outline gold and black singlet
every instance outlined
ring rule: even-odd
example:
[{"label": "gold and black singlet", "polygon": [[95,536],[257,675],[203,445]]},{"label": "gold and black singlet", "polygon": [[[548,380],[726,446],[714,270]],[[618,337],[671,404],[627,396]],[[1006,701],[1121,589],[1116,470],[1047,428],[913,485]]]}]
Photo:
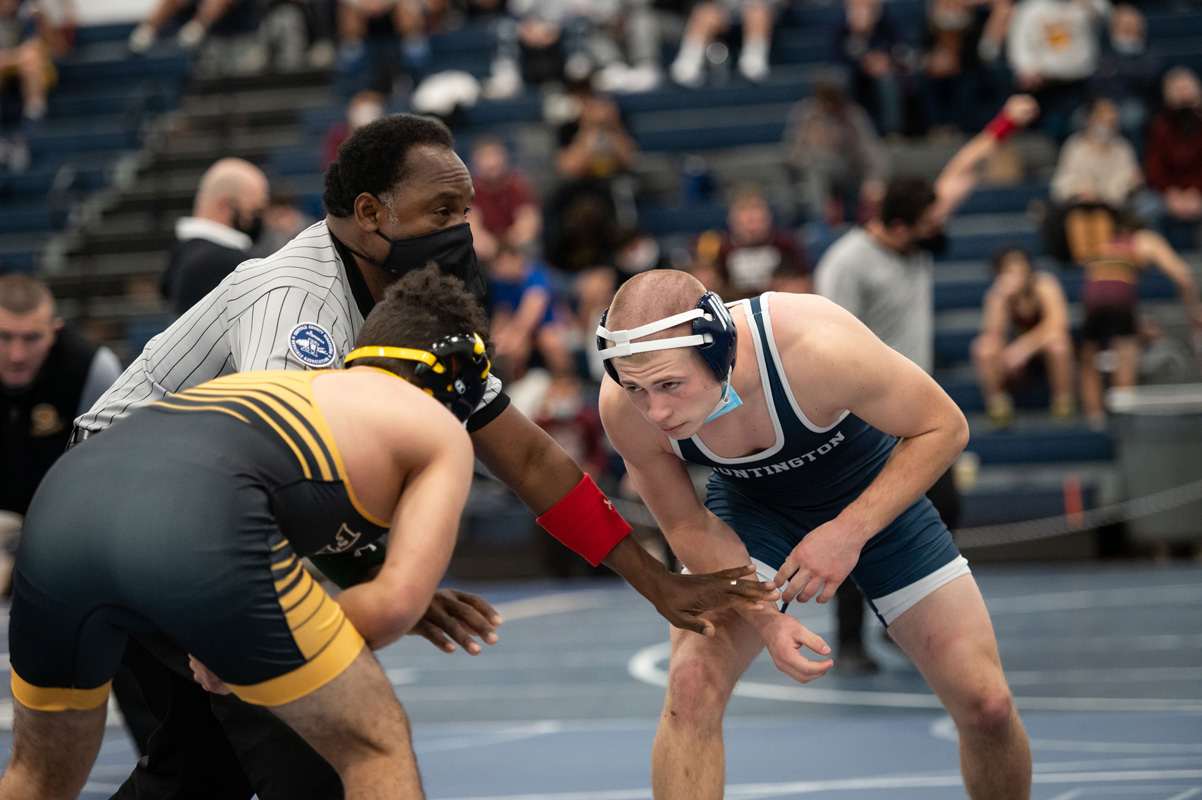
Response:
[{"label": "gold and black singlet", "polygon": [[[247,442],[256,441],[264,449],[247,460],[263,470],[264,485],[270,495],[272,511],[280,528],[300,556],[343,552],[368,544],[386,533],[389,525],[362,507],[349,484],[337,446],[312,394],[312,380],[331,371],[319,371],[279,371],[236,374],[219,378],[152,404],[149,408],[172,416],[194,415],[195,420],[187,425],[192,439],[204,428],[228,431],[232,419],[255,432],[246,431]],[[273,453],[266,452],[267,443],[273,444]]]},{"label": "gold and black singlet", "polygon": [[10,620],[13,693],[26,705],[42,710],[89,709],[103,703],[129,634],[161,633],[216,672],[242,700],[270,706],[291,701],[330,681],[355,659],[365,643],[338,605],[304,569],[299,559],[321,552],[358,553],[387,532],[388,524],[359,506],[330,431],[313,398],[311,382],[324,372],[280,372],[241,373],[216,379],[133,412],[58,460],[38,490],[25,522]]}]

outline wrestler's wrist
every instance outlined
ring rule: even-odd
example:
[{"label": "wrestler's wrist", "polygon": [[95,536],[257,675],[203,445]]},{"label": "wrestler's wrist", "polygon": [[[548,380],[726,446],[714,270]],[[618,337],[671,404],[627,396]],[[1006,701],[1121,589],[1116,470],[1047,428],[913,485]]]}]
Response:
[{"label": "wrestler's wrist", "polygon": [[658,609],[662,609],[666,604],[679,576],[672,573],[633,538],[628,535],[619,540],[601,562],[616,573]]},{"label": "wrestler's wrist", "polygon": [[771,647],[773,639],[771,634],[774,624],[779,622],[784,615],[775,603],[765,602],[760,609],[736,607],[736,613],[754,629],[767,646]]},{"label": "wrestler's wrist", "polygon": [[877,533],[886,525],[860,510],[852,505],[844,509],[833,521],[841,530],[841,534],[848,540],[852,542],[860,549]]},{"label": "wrestler's wrist", "polygon": [[986,126],[984,130],[992,135],[1000,142],[1004,141],[1020,127],[1009,115],[1004,108]]}]

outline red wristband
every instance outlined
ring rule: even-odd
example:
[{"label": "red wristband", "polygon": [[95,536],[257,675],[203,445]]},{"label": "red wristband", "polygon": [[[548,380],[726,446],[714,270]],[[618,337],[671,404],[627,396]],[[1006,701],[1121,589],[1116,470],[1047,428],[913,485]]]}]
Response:
[{"label": "red wristband", "polygon": [[992,134],[999,142],[1003,141],[1019,128],[1006,114],[1004,110],[997,114],[993,120],[986,126],[984,130]]},{"label": "red wristband", "polygon": [[537,522],[555,538],[595,566],[599,565],[614,547],[631,532],[632,528],[614,508],[613,504],[596,485],[587,473],[578,484],[548,511],[537,518]]}]

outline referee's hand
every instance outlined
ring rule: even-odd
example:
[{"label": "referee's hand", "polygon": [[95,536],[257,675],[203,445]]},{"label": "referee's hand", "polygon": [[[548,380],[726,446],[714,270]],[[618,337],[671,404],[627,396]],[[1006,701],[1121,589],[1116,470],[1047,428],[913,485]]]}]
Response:
[{"label": "referee's hand", "polygon": [[668,589],[652,600],[658,611],[675,627],[708,636],[714,635],[716,629],[712,621],[701,616],[706,613],[729,609],[762,610],[765,603],[772,603],[780,596],[772,585],[755,581],[756,567],[748,565],[705,574],[672,574],[667,584]]},{"label": "referee's hand", "polygon": [[481,645],[472,637],[476,637],[488,644],[495,644],[498,640],[495,630],[503,621],[500,615],[489,603],[479,596],[452,589],[439,589],[434,592],[430,605],[421,620],[409,631],[409,635],[421,635],[446,653],[455,652],[456,643],[472,656],[482,652]]}]

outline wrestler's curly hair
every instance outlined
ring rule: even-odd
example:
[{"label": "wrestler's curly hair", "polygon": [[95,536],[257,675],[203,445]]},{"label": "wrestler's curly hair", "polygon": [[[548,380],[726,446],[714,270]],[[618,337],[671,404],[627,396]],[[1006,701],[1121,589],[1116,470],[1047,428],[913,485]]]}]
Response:
[{"label": "wrestler's curly hair", "polygon": [[[476,333],[484,340],[490,361],[494,352],[486,314],[459,278],[441,273],[436,264],[431,263],[422,268],[409,272],[387,289],[383,298],[368,316],[355,342],[355,347],[374,346],[387,346],[429,350],[434,343],[450,335]],[[364,357],[353,362],[355,366],[364,365],[375,366],[405,377],[412,375],[413,362],[386,358]]]},{"label": "wrestler's curly hair", "polygon": [[402,113],[388,116],[363,126],[350,135],[338,149],[337,159],[327,169],[322,200],[328,213],[336,217],[353,217],[355,197],[366,192],[378,197],[388,194],[408,177],[407,155],[414,146],[433,145],[454,149],[454,137],[444,123],[431,117]]}]

